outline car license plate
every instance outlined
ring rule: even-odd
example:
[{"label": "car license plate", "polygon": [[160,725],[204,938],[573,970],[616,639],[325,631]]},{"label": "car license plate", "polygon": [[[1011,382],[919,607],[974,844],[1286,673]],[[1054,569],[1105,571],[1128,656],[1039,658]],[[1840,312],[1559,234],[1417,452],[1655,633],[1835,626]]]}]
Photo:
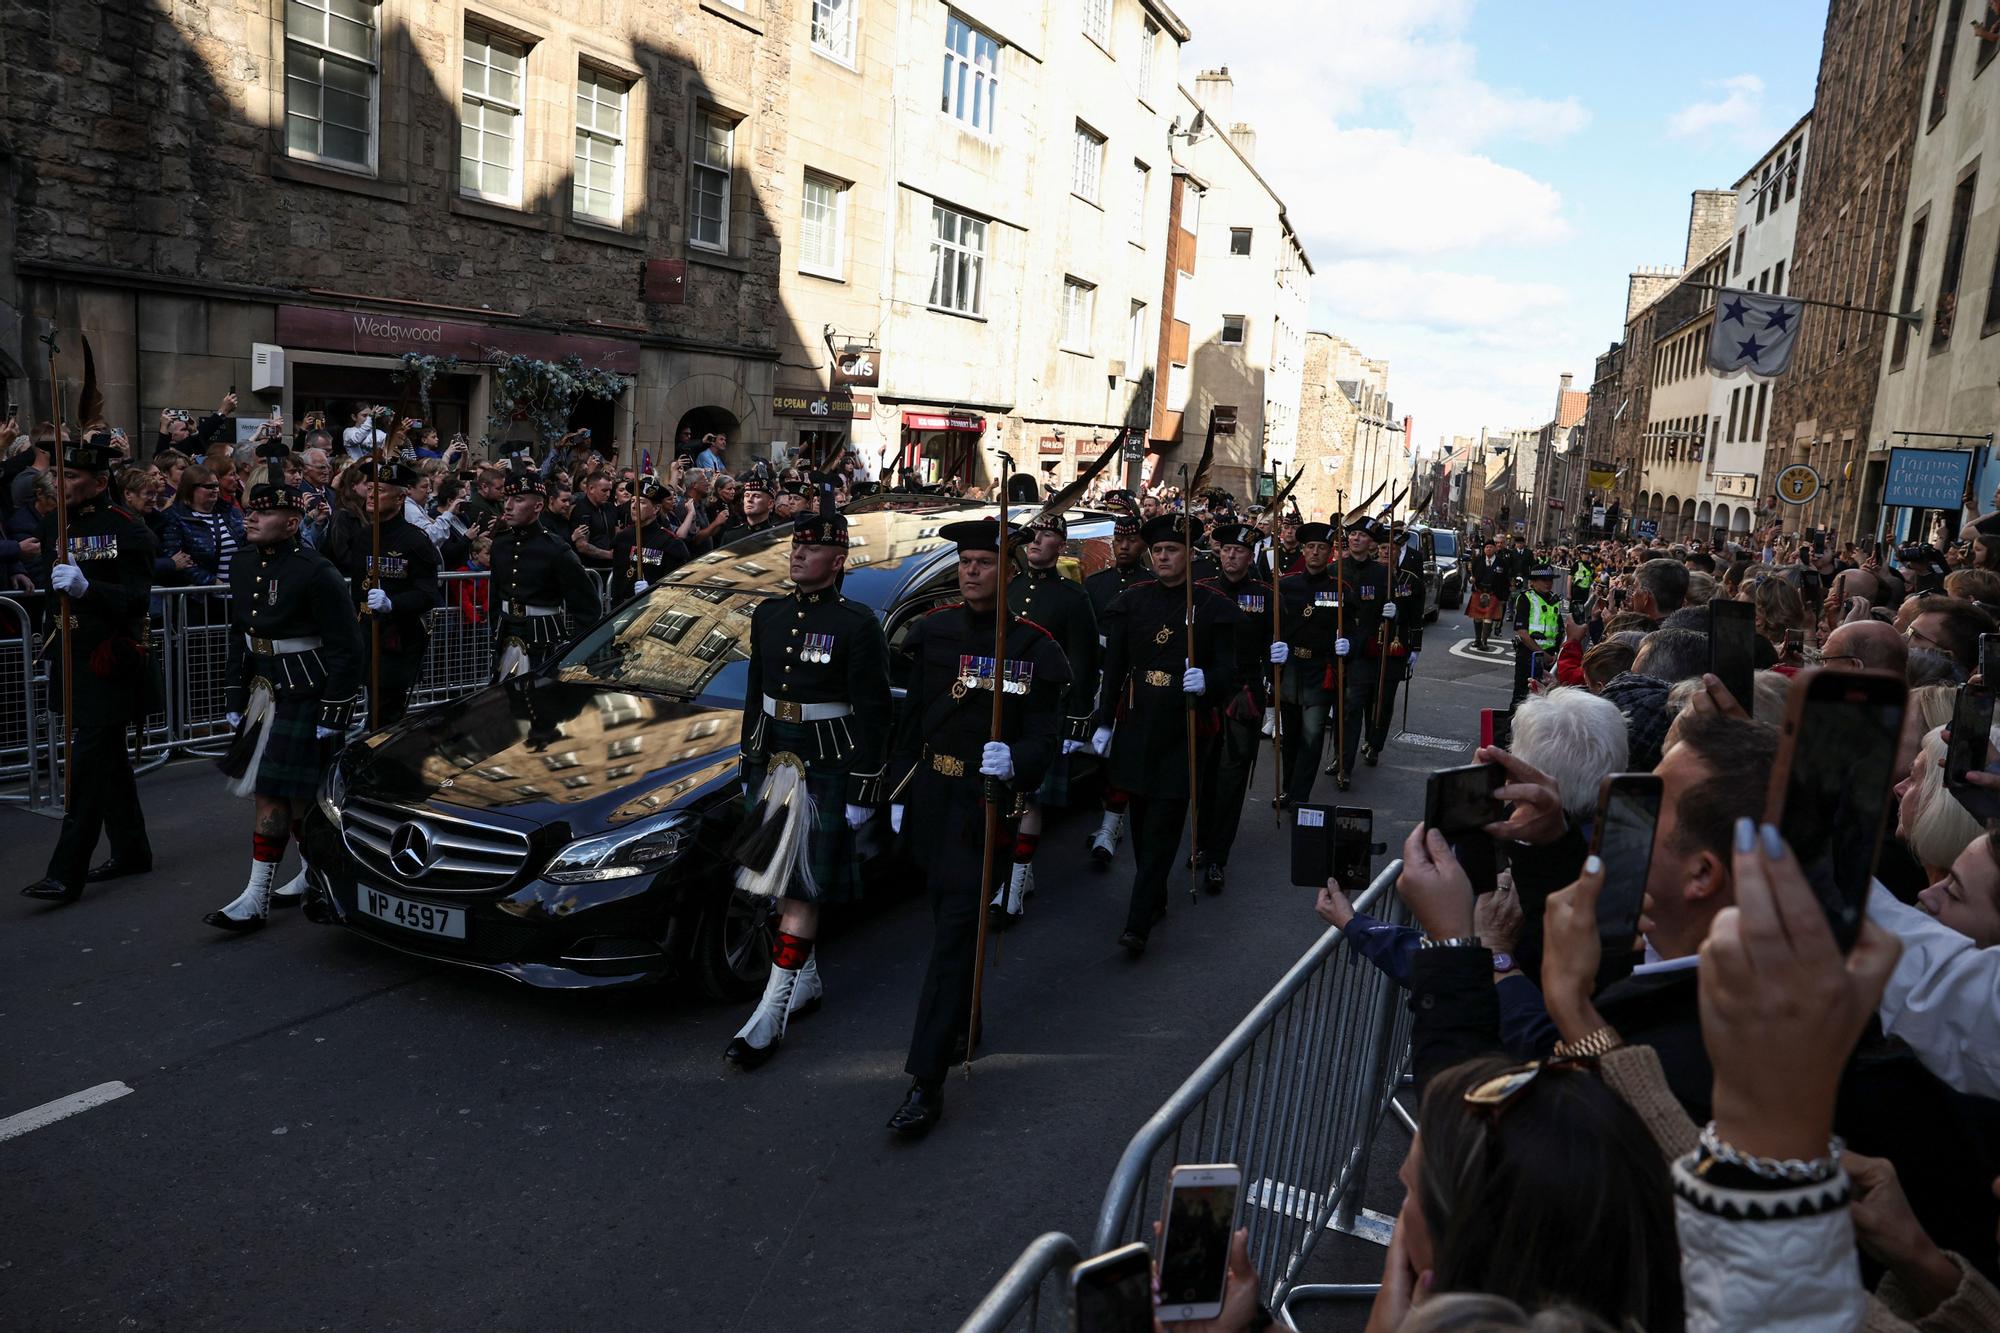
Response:
[{"label": "car license plate", "polygon": [[361,885],[358,891],[358,906],[364,913],[410,930],[457,939],[466,938],[465,912],[461,909],[440,907],[408,900]]}]

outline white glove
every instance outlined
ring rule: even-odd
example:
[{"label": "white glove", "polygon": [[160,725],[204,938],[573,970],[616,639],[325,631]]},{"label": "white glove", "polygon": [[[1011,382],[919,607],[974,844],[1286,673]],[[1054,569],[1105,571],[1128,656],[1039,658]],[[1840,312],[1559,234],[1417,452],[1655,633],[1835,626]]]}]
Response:
[{"label": "white glove", "polygon": [[87,591],[89,584],[80,567],[73,562],[63,562],[55,565],[52,570],[51,581],[55,590],[73,597],[82,597]]},{"label": "white glove", "polygon": [[1350,641],[1345,637],[1337,639],[1335,646],[1336,655],[1343,657],[1349,655],[1350,649]]},{"label": "white glove", "polygon": [[318,739],[323,740],[339,736],[341,733],[339,729],[325,726],[316,726],[316,735]]},{"label": "white glove", "polygon": [[1090,748],[1101,756],[1108,756],[1113,733],[1112,729],[1108,727],[1101,727],[1096,730],[1091,737]]},{"label": "white glove", "polygon": [[1419,651],[1411,651],[1407,657],[1408,668],[1413,670],[1417,662],[1419,655]]},{"label": "white glove", "polygon": [[1004,781],[1010,780],[1016,775],[1010,747],[1002,742],[989,742],[982,747],[981,775]]},{"label": "white glove", "polygon": [[901,804],[895,804],[890,807],[890,818],[892,831],[899,834],[903,823],[905,806]]},{"label": "white glove", "polygon": [[1270,646],[1269,661],[1274,664],[1285,664],[1289,658],[1289,645],[1282,641],[1274,641]]},{"label": "white glove", "polygon": [[865,824],[873,812],[869,807],[850,803],[845,805],[845,816],[846,822],[850,829],[857,830]]},{"label": "white glove", "polygon": [[369,611],[377,613],[387,613],[391,608],[391,603],[387,594],[381,588],[370,588],[366,596],[366,604]]},{"label": "white glove", "polygon": [[1397,604],[1393,601],[1386,601],[1381,614],[1384,619],[1391,620],[1395,620],[1397,613]]},{"label": "white glove", "polygon": [[1193,695],[1199,695],[1205,692],[1205,675],[1201,669],[1189,667],[1184,673],[1182,683],[1184,692]]},{"label": "white glove", "polygon": [[1067,755],[1079,752],[1089,748],[1087,742],[1071,739],[1062,742],[1062,754]]},{"label": "white glove", "polygon": [[242,713],[231,711],[226,714],[226,719],[229,725],[233,729],[239,729],[242,721]]},{"label": "white glove", "polygon": [[634,594],[646,591],[650,584],[644,580],[636,580],[633,585]]}]

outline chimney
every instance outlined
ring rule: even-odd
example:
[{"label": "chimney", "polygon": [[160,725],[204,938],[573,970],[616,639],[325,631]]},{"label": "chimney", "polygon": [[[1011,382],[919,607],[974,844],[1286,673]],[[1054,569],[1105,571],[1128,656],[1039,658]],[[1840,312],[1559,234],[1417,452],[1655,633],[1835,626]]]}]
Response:
[{"label": "chimney", "polygon": [[1195,96],[1206,115],[1207,120],[1219,127],[1227,127],[1231,122],[1233,99],[1233,80],[1226,65],[1216,69],[1200,71],[1195,82]]},{"label": "chimney", "polygon": [[1237,150],[1246,162],[1254,165],[1257,136],[1253,126],[1244,122],[1237,122],[1230,127],[1229,136]]},{"label": "chimney", "polygon": [[1566,393],[1571,391],[1573,382],[1573,373],[1563,373],[1560,378],[1560,387],[1562,392]]},{"label": "chimney", "polygon": [[1734,230],[1737,198],[1733,190],[1698,190],[1693,192],[1684,266],[1690,269],[1731,238]]},{"label": "chimney", "polygon": [[1678,266],[1643,266],[1633,271],[1628,280],[1628,299],[1625,322],[1628,326],[1635,317],[1672,287],[1683,273]]}]

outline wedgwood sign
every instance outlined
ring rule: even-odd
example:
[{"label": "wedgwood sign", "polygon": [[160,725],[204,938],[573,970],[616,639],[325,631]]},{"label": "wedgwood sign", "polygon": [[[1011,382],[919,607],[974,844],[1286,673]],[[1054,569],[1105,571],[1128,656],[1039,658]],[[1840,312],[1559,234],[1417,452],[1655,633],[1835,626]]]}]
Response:
[{"label": "wedgwood sign", "polygon": [[479,325],[406,316],[280,305],[274,334],[279,345],[367,355],[401,355],[408,352],[456,356],[465,361],[485,361],[489,347],[553,362],[574,354],[589,366],[631,375],[639,370],[639,349],[635,343],[591,336],[559,334],[502,325]]}]

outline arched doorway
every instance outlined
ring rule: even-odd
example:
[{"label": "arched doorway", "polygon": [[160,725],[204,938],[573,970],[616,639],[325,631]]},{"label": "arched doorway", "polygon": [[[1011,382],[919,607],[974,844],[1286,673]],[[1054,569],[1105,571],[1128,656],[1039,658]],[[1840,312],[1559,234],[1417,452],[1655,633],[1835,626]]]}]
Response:
[{"label": "arched doorway", "polygon": [[1731,512],[1730,508],[1725,505],[1715,505],[1710,532],[1714,538],[1721,538],[1728,535]]},{"label": "arched doorway", "polygon": [[1708,541],[1711,529],[1711,503],[1704,501],[1698,505],[1694,520],[1694,540],[1704,543]]},{"label": "arched doorway", "polygon": [[1659,531],[1659,540],[1670,542],[1678,539],[1681,530],[1679,501],[1677,496],[1668,496],[1663,503]]},{"label": "arched doorway", "polygon": [[737,444],[740,423],[735,414],[724,408],[712,405],[702,405],[683,412],[676,425],[673,438],[678,442],[683,438],[683,431],[692,447],[690,451],[699,453],[704,435],[720,434],[726,437],[732,450]]},{"label": "arched doorway", "polygon": [[1696,506],[1692,498],[1683,502],[1678,532],[1681,540],[1691,540],[1696,538]]},{"label": "arched doorway", "polygon": [[1751,518],[1751,513],[1748,505],[1737,509],[1732,520],[1731,533],[1746,535],[1750,532]]}]

